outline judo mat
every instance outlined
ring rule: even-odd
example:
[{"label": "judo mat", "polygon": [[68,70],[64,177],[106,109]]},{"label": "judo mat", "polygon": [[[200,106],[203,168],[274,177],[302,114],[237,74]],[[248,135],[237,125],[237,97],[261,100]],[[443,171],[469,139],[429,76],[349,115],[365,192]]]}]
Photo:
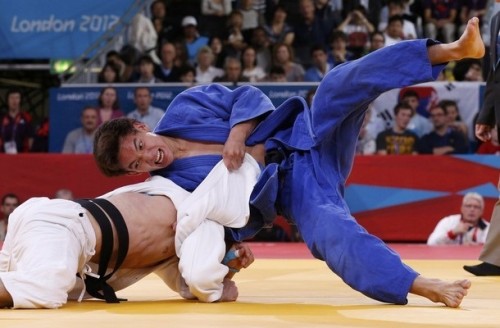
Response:
[{"label": "judo mat", "polygon": [[252,248],[257,259],[251,267],[238,273],[235,278],[239,291],[238,302],[209,304],[184,300],[171,291],[153,274],[121,292],[117,296],[129,299],[119,304],[107,304],[101,301],[88,300],[81,303],[71,302],[57,310],[0,310],[0,328],[13,328],[24,327],[79,328],[114,327],[118,328],[161,327],[271,327],[275,328],[308,327],[500,327],[500,277],[476,277],[462,270],[463,264],[476,264],[481,247],[459,246],[430,247],[422,245],[392,244],[392,248],[401,254],[404,261],[425,276],[451,280],[469,278],[473,284],[460,308],[453,309],[410,294],[408,305],[400,306],[385,304],[370,299],[348,287],[326,267],[324,262],[313,259],[303,244],[253,243]]}]

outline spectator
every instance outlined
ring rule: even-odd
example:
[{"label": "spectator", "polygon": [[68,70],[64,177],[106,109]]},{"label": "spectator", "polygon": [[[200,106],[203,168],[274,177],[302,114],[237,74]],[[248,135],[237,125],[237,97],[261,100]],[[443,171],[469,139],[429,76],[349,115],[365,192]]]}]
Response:
[{"label": "spectator", "polygon": [[273,48],[273,64],[281,67],[285,70],[286,78],[287,82],[299,82],[303,81],[305,72],[302,66],[294,61],[294,56],[293,51],[291,47],[283,43],[277,43]]},{"label": "spectator", "polygon": [[243,24],[243,15],[237,10],[235,10],[230,13],[227,23],[228,34],[227,32],[223,42],[225,46],[228,56],[239,57],[241,52],[247,45],[243,32],[242,28]]},{"label": "spectator", "polygon": [[483,77],[482,64],[480,60],[476,59],[469,59],[465,60],[461,60],[456,62],[453,68],[452,72],[453,76],[456,81],[465,81],[482,82],[484,81]]},{"label": "spectator", "polygon": [[102,68],[98,75],[97,82],[100,83],[109,83],[107,84],[117,83],[121,82],[120,77],[120,70],[118,66],[116,65],[114,61],[110,62],[106,62],[104,66]]},{"label": "spectator", "polygon": [[468,20],[473,17],[479,17],[480,26],[483,26],[483,22],[486,12],[486,8],[489,0],[462,0],[459,16],[459,30],[458,32],[460,36],[465,29]]},{"label": "spectator", "polygon": [[175,50],[176,50],[175,66],[179,67],[190,64],[188,58],[187,48],[184,42],[182,41],[176,40],[178,41],[174,41]]},{"label": "spectator", "polygon": [[373,112],[372,108],[369,108],[366,113],[363,119],[362,127],[361,127],[356,146],[356,154],[361,155],[371,155],[375,154],[376,150],[376,136],[369,127],[370,123],[372,120]]},{"label": "spectator", "polygon": [[341,5],[340,2],[335,5],[336,0],[330,1],[332,0],[315,0],[315,14],[317,18],[319,18],[324,27],[325,31],[331,31],[337,27],[342,21]]},{"label": "spectator", "polygon": [[243,70],[242,75],[246,78],[251,82],[258,82],[264,80],[266,76],[266,74],[261,67],[257,66],[256,52],[254,48],[248,45],[242,52],[241,59],[241,63]]},{"label": "spectator", "polygon": [[340,64],[350,60],[354,59],[355,57],[353,53],[347,50],[347,35],[343,31],[333,30],[330,36],[330,43],[331,49],[328,55],[328,62],[334,67]]},{"label": "spectator", "polygon": [[101,89],[100,94],[98,98],[98,109],[99,113],[98,118],[98,126],[105,122],[109,121],[111,119],[120,117],[125,116],[123,112],[120,108],[116,89],[112,87],[105,87]]},{"label": "spectator", "polygon": [[33,143],[30,151],[32,152],[36,152],[40,153],[41,152],[45,153],[49,151],[49,119],[45,116],[37,127],[36,126]]},{"label": "spectator", "polygon": [[471,245],[484,244],[489,228],[489,222],[482,218],[484,207],[484,200],[482,196],[475,192],[468,192],[463,198],[461,208],[461,213],[448,216],[440,220],[427,240],[427,244],[432,246],[439,245]]},{"label": "spectator", "polygon": [[224,32],[224,28],[227,18],[231,12],[232,8],[231,0],[201,0],[201,19],[203,23],[203,33],[210,33],[210,36],[221,36]]},{"label": "spectator", "polygon": [[404,40],[403,29],[403,19],[401,15],[394,15],[389,18],[388,23],[386,30],[384,34],[385,40],[385,46],[388,46],[399,42],[403,40]]},{"label": "spectator", "polygon": [[234,57],[227,57],[225,62],[224,69],[224,75],[220,77],[216,77],[213,82],[229,82],[235,84],[239,82],[249,82],[249,79],[242,75],[242,68],[240,60]]},{"label": "spectator", "polygon": [[200,48],[199,52],[197,56],[196,77],[196,81],[199,83],[208,83],[213,82],[215,78],[220,77],[224,75],[224,71],[221,69],[213,66],[213,59],[214,61],[213,53],[210,47],[206,46]]},{"label": "spectator", "polygon": [[183,28],[183,41],[182,41],[186,48],[187,52],[187,59],[190,64],[195,64],[197,54],[200,48],[207,45],[209,40],[208,38],[199,34],[197,28],[197,21],[195,17],[191,16],[187,16],[183,18],[183,19],[181,24]]},{"label": "spectator", "polygon": [[322,20],[316,16],[315,11],[316,9],[313,0],[300,0],[299,4],[300,16],[298,20],[293,25],[294,35],[293,49],[297,56],[297,62],[306,67],[311,66],[310,52],[312,45],[319,44],[326,46],[330,31],[324,27]]},{"label": "spectator", "polygon": [[439,106],[440,106],[446,109],[448,122],[449,127],[455,130],[461,132],[467,139],[468,133],[468,129],[466,124],[462,120],[460,115],[458,106],[456,101],[452,100],[444,99],[439,102]]},{"label": "spectator", "polygon": [[356,7],[356,9],[348,13],[344,21],[336,29],[342,31],[347,35],[348,42],[347,43],[347,49],[355,54],[355,58],[359,58],[365,53],[368,46],[369,35],[375,31],[373,24],[368,19],[366,16],[366,9],[361,5]]},{"label": "spectator", "polygon": [[368,53],[379,49],[384,47],[385,45],[385,37],[384,33],[377,31],[376,31],[370,34],[370,45],[368,51]]},{"label": "spectator", "polygon": [[241,13],[243,17],[242,29],[244,33],[251,30],[259,25],[259,14],[254,7],[254,0],[240,0],[238,3],[238,9]]},{"label": "spectator", "polygon": [[134,73],[133,59],[129,55],[125,58],[118,52],[113,50],[106,53],[106,62],[111,63],[118,67],[119,73],[119,80],[122,82],[130,82],[131,79]]},{"label": "spectator", "polygon": [[252,31],[252,35],[250,45],[256,50],[257,64],[260,67],[266,72],[269,72],[272,64],[272,58],[271,43],[265,32],[264,28],[259,26]]},{"label": "spectator", "polygon": [[269,82],[273,82],[282,83],[287,82],[286,77],[285,71],[284,71],[283,67],[279,66],[272,66],[269,73],[268,80]]},{"label": "spectator", "polygon": [[394,109],[395,118],[393,127],[379,133],[376,139],[376,147],[378,155],[401,155],[418,154],[416,149],[418,141],[418,136],[413,132],[407,129],[409,123],[413,114],[413,109],[408,103],[398,103]]},{"label": "spectator", "polygon": [[419,153],[424,154],[444,155],[453,154],[464,154],[468,152],[468,144],[464,135],[456,130],[449,127],[446,109],[438,105],[431,108],[430,113],[431,120],[435,129],[428,134],[424,135],[421,139],[418,147]]},{"label": "spectator", "polygon": [[154,75],[156,65],[152,59],[149,55],[144,55],[140,57],[138,62],[139,72],[139,77],[133,82],[145,84],[150,84],[161,83],[164,81]]},{"label": "spectator", "polygon": [[293,44],[294,36],[294,32],[291,26],[286,21],[287,17],[287,13],[286,9],[281,5],[276,6],[273,14],[272,19],[269,24],[265,24],[263,27],[271,44],[274,44],[279,42],[291,45]]},{"label": "spectator", "polygon": [[458,0],[426,0],[423,2],[424,6],[424,17],[423,15],[425,36],[432,39],[437,39],[446,43],[451,42],[456,39],[455,38],[456,27],[455,22],[457,15]]},{"label": "spectator", "polygon": [[9,89],[6,94],[6,104],[7,108],[6,113],[0,116],[0,153],[13,154],[29,152],[32,146],[34,138],[34,129],[32,123],[32,118],[29,113],[22,109],[22,95],[20,90],[14,89]]},{"label": "spectator", "polygon": [[433,126],[429,119],[421,114],[418,110],[420,106],[420,98],[418,94],[415,90],[404,90],[401,98],[401,102],[405,102],[409,104],[413,109],[414,113],[410,122],[408,126],[408,129],[416,133],[419,138],[428,133],[432,131]]},{"label": "spectator", "polygon": [[152,101],[153,99],[150,92],[149,88],[145,87],[137,87],[134,91],[134,102],[136,106],[135,110],[127,114],[127,117],[135,119],[147,125],[151,131],[155,128],[158,122],[164,114],[164,110],[156,107],[151,106]]},{"label": "spectator", "polygon": [[304,81],[311,82],[320,82],[323,78],[333,67],[327,60],[328,59],[326,50],[324,46],[320,45],[312,46],[311,54],[313,65],[305,72]]},{"label": "spectator", "polygon": [[176,49],[174,44],[169,42],[165,42],[161,47],[160,52],[160,58],[161,62],[160,65],[155,65],[154,74],[157,79],[166,82],[179,82],[179,68],[175,65],[176,55]]},{"label": "spectator", "polygon": [[153,62],[158,64],[160,61],[156,55],[156,51],[158,40],[158,36],[155,28],[151,20],[147,17],[141,12],[138,12],[133,18],[128,33],[128,44],[138,51],[140,54],[147,55],[153,60]]},{"label": "spectator", "polygon": [[65,188],[61,188],[56,191],[54,195],[54,198],[57,199],[74,200],[73,192],[69,189]]},{"label": "spectator", "polygon": [[414,23],[410,20],[405,17],[405,5],[404,0],[390,0],[387,2],[387,6],[384,11],[386,16],[382,19],[381,18],[378,27],[378,31],[385,31],[388,25],[390,16],[399,15],[403,18],[402,33],[402,39],[414,39],[418,36],[416,28]]},{"label": "spectator", "polygon": [[4,241],[7,232],[8,220],[11,213],[20,205],[20,201],[18,196],[12,193],[8,193],[4,195],[3,194],[1,207],[2,217],[0,220],[0,241]]},{"label": "spectator", "polygon": [[92,154],[93,150],[94,134],[97,129],[98,125],[98,110],[93,107],[87,106],[82,110],[80,119],[81,123],[81,127],[74,129],[67,134],[63,147],[62,153],[69,154],[69,153],[78,154]]},{"label": "spectator", "polygon": [[210,39],[209,43],[209,47],[211,48],[214,59],[213,62],[213,66],[217,67],[222,69],[224,64],[225,57],[227,56],[226,50],[224,49],[222,39],[219,37],[215,36]]},{"label": "spectator", "polygon": [[174,40],[180,32],[178,26],[167,14],[167,8],[166,3],[162,0],[154,0],[150,6],[151,18],[154,26],[157,33],[158,37],[157,45],[161,47],[165,42],[170,42]]},{"label": "spectator", "polygon": [[312,106],[313,100],[317,90],[317,87],[314,87],[308,90],[305,98],[307,103],[309,106],[310,107]]},{"label": "spectator", "polygon": [[196,82],[196,72],[195,68],[189,65],[185,65],[179,68],[180,80],[183,83],[187,83],[193,86]]}]

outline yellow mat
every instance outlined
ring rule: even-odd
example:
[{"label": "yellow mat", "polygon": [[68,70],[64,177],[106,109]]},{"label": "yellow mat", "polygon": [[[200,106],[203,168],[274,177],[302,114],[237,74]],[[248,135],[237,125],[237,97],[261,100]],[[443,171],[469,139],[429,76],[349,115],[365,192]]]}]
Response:
[{"label": "yellow mat", "polygon": [[109,304],[99,301],[70,302],[61,309],[53,310],[0,310],[0,327],[16,328],[21,327],[80,328],[111,327],[115,328],[164,327],[271,327],[275,328],[308,327],[500,327],[500,277],[474,277],[462,270],[462,264],[474,264],[478,261],[438,260],[412,260],[404,261],[426,276],[452,280],[470,278],[473,284],[461,307],[457,309],[451,309],[410,294],[408,306],[386,305],[370,299],[349,288],[321,262],[316,260],[283,260],[259,259],[250,268],[239,273],[235,279],[239,288],[240,296],[237,302],[208,304],[183,300],[173,293],[154,275],[149,276],[135,285],[117,294],[130,300],[119,304]]}]

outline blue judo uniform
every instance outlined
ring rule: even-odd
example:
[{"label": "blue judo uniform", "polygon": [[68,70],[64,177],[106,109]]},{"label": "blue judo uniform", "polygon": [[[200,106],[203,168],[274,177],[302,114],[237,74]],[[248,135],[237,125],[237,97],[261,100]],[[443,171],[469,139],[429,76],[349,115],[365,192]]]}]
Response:
[{"label": "blue judo uniform", "polygon": [[[265,142],[267,152],[280,154],[280,161],[266,163],[250,199],[251,217],[247,227],[230,231],[236,241],[251,238],[258,230],[272,222],[279,213],[296,224],[303,239],[314,256],[322,260],[351,287],[376,300],[398,304],[406,304],[409,290],[418,273],[402,263],[400,257],[386,246],[380,239],[370,234],[353,219],[343,196],[345,184],[352,168],[358,134],[368,105],[383,92],[435,79],[444,65],[431,66],[426,48],[434,42],[430,40],[413,40],[399,43],[379,50],[358,60],[338,66],[328,73],[319,86],[310,109],[301,97],[292,97],[275,109],[269,99],[259,90],[251,86],[243,86],[233,90],[214,84],[191,88],[178,95],[172,102],[155,130],[160,135],[207,142],[225,143],[230,130],[236,124],[259,116],[262,120],[247,140],[247,146]],[[205,155],[175,160],[169,167],[154,172],[172,180],[190,192],[201,182],[216,163],[221,160],[221,156]]]}]

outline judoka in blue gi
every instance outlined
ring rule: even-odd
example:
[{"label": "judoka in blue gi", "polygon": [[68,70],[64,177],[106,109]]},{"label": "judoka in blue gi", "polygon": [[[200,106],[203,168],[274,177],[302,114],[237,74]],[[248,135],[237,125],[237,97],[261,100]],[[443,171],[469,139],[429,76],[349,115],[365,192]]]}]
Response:
[{"label": "judoka in blue gi", "polygon": [[301,97],[292,97],[275,109],[269,99],[259,90],[251,86],[242,86],[233,90],[217,84],[204,85],[191,88],[178,95],[172,102],[153,133],[140,123],[124,119],[111,121],[101,127],[95,137],[94,154],[101,170],[108,175],[132,174],[140,172],[149,172],[168,178],[189,191],[194,190],[216,163],[223,159],[229,170],[238,168],[246,151],[254,156],[264,167],[250,198],[251,219],[245,228],[228,230],[234,240],[249,239],[260,229],[273,221],[277,214],[283,215],[296,225],[303,239],[314,256],[323,261],[352,288],[374,299],[387,303],[406,304],[409,292],[452,307],[458,307],[471,284],[468,280],[449,282],[423,277],[402,262],[400,257],[375,236],[371,235],[354,220],[343,197],[345,184],[352,167],[357,138],[368,104],[385,91],[434,80],[447,62],[464,58],[481,58],[485,53],[478,27],[478,18],[472,18],[460,40],[447,44],[440,44],[428,39],[405,41],[379,50],[357,60],[338,66],[327,74],[319,86],[310,109]]}]

